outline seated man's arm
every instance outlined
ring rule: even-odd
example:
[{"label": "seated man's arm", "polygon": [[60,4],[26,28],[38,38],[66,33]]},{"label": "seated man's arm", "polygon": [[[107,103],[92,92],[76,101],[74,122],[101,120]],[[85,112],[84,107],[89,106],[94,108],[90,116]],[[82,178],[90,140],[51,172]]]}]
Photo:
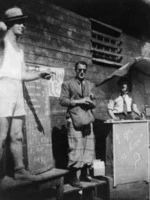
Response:
[{"label": "seated man's arm", "polygon": [[140,117],[141,117],[141,113],[138,108],[135,100],[133,96],[131,96],[132,100],[131,108],[134,113],[135,113]]},{"label": "seated man's arm", "polygon": [[141,113],[138,108],[136,104],[134,102],[132,105],[132,109],[134,113],[135,113],[140,117],[141,117]]},{"label": "seated man's arm", "polygon": [[113,111],[114,107],[114,101],[111,99],[110,99],[107,106],[108,113],[111,118],[116,121],[117,120],[119,120],[118,117],[116,117]]}]

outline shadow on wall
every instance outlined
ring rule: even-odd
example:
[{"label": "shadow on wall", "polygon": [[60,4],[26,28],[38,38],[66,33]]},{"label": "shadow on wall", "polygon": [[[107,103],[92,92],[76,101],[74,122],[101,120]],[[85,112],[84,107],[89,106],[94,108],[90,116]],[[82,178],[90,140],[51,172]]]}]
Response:
[{"label": "shadow on wall", "polygon": [[97,119],[96,118],[93,124],[93,126],[95,137],[95,145],[96,159],[100,159],[104,161],[105,161],[106,149],[106,138],[109,131],[108,130],[108,126],[105,125],[103,120]]},{"label": "shadow on wall", "polygon": [[3,153],[2,160],[0,162],[0,178],[5,177],[3,176],[7,175],[12,177],[14,172],[13,170],[14,168],[14,164],[12,156],[10,150],[10,137],[8,136],[5,142],[5,144],[3,144]]},{"label": "shadow on wall", "polygon": [[55,162],[55,167],[64,169],[67,168],[68,158],[68,146],[67,133],[67,129],[65,125],[62,125],[60,129],[56,127],[53,127],[52,132],[52,149]]}]

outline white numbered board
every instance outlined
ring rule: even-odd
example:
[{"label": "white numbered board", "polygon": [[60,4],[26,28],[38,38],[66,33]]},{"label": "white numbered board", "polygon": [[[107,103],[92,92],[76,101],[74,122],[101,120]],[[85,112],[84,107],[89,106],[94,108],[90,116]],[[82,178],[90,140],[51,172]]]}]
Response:
[{"label": "white numbered board", "polygon": [[149,136],[149,131],[148,122],[142,122],[140,123],[125,123],[115,124],[113,127],[113,142],[114,142],[113,146],[114,146],[113,150],[114,160],[113,158],[114,166],[114,187],[118,184],[133,182],[138,181],[144,181],[142,180],[148,181],[148,164]]}]

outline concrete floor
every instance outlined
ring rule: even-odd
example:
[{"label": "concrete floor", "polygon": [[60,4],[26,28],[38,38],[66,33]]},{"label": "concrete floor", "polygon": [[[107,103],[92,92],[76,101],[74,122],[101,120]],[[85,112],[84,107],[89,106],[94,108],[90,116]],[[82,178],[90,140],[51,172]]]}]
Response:
[{"label": "concrete floor", "polygon": [[150,188],[149,189],[149,184],[143,181],[139,182],[137,182],[125,184],[118,185],[116,188],[113,188],[111,184],[110,186],[110,199],[113,200],[150,200],[149,192]]}]

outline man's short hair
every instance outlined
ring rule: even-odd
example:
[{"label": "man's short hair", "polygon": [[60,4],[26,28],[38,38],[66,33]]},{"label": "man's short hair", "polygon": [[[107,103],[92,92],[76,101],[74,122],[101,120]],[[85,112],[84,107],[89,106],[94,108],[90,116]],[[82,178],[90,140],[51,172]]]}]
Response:
[{"label": "man's short hair", "polygon": [[117,85],[119,86],[123,83],[127,83],[129,86],[129,79],[126,77],[122,77],[118,80]]},{"label": "man's short hair", "polygon": [[79,64],[84,65],[85,65],[87,69],[88,65],[85,61],[80,61],[76,63],[75,66],[75,71],[76,71]]}]

